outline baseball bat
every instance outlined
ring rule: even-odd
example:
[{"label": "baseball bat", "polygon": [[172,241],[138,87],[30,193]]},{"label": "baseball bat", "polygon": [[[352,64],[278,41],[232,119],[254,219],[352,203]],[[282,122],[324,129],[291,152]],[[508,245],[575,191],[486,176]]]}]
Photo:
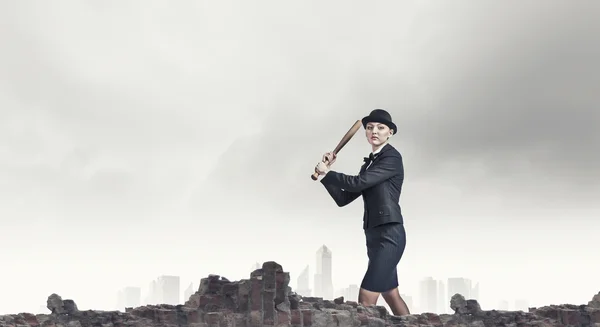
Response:
[{"label": "baseball bat", "polygon": [[[361,120],[357,120],[353,125],[342,138],[338,144],[333,151],[334,156],[344,147],[360,128],[362,124]],[[319,174],[315,171],[316,172],[311,175],[312,180],[316,181],[318,178]],[[327,163],[328,159],[325,159],[325,163]]]}]

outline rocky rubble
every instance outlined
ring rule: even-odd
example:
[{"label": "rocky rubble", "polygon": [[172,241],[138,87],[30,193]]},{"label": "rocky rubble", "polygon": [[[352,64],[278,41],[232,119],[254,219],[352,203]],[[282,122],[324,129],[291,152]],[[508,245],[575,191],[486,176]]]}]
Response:
[{"label": "rocky rubble", "polygon": [[290,276],[276,262],[265,262],[262,268],[251,273],[250,279],[232,282],[214,274],[202,279],[198,291],[183,305],[149,305],[136,308],[127,308],[126,312],[110,311],[79,310],[73,300],[64,300],[57,294],[51,294],[47,301],[47,306],[51,313],[34,315],[28,313],[0,316],[0,327],[175,327],[257,327],[262,326],[285,327],[357,327],[361,326],[374,327],[470,327],[505,326],[509,327],[582,326],[600,327],[600,292],[586,305],[555,305],[538,308],[531,308],[528,312],[484,311],[475,300],[466,300],[460,293],[453,296],[449,304],[455,313],[448,315],[439,315],[428,313],[399,317],[390,315],[384,307],[364,307],[354,302],[340,298],[330,301],[319,298],[302,297],[292,292],[289,286]]}]

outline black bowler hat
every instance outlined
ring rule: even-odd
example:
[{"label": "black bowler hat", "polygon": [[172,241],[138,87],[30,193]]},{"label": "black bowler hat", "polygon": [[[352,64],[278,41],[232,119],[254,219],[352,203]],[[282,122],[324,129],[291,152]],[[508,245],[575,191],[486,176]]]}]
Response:
[{"label": "black bowler hat", "polygon": [[396,125],[392,122],[392,118],[390,114],[386,111],[382,109],[375,109],[367,116],[362,119],[362,123],[364,128],[366,128],[367,123],[371,122],[375,122],[383,124],[394,130],[394,133],[397,133],[397,129]]}]

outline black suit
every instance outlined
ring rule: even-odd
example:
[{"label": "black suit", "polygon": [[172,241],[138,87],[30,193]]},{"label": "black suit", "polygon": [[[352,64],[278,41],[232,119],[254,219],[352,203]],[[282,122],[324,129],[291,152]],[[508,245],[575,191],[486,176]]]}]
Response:
[{"label": "black suit", "polygon": [[352,202],[362,194],[364,204],[363,229],[376,227],[388,223],[404,223],[399,203],[404,177],[404,172],[402,156],[392,145],[386,144],[377,155],[368,169],[366,163],[362,166],[357,176],[351,176],[332,171],[326,174],[321,181],[338,206],[342,207]]},{"label": "black suit", "polygon": [[369,167],[367,162],[362,166],[358,175],[352,176],[330,170],[322,179],[321,182],[338,206],[342,207],[352,202],[362,195],[364,203],[363,228],[366,236],[369,261],[369,266],[360,288],[375,292],[384,292],[398,287],[396,267],[402,256],[406,243],[406,238],[401,210],[399,203],[404,177],[404,172],[402,156],[392,145],[386,144],[375,157]]}]

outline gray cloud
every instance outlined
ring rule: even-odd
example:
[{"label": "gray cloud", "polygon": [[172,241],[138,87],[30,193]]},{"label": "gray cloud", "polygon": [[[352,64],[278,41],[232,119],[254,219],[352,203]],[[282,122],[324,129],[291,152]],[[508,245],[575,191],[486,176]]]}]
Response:
[{"label": "gray cloud", "polygon": [[[388,108],[398,122],[400,132],[394,142],[405,154],[408,184],[417,180],[454,185],[472,196],[483,191],[508,199],[515,209],[542,204],[554,208],[587,201],[587,195],[597,191],[599,156],[593,149],[598,147],[600,117],[596,108],[600,102],[596,90],[600,84],[597,60],[600,49],[600,38],[596,32],[600,26],[596,19],[598,5],[591,2],[572,4],[546,3],[543,8],[533,4],[514,6],[482,1],[478,6],[440,5],[419,13],[418,18],[437,17],[427,29],[407,28],[418,36],[406,38],[415,43],[408,46],[390,40],[379,58],[385,65],[377,65],[375,58],[355,59],[357,69],[347,71],[345,86],[335,94],[337,101],[325,105],[313,104],[322,111],[308,109],[300,114],[301,107],[288,104],[273,107],[279,112],[264,122],[262,134],[241,141],[223,156],[226,166],[220,165],[208,181],[211,186],[223,182],[228,197],[238,193],[250,202],[254,193],[262,201],[300,210],[307,207],[295,200],[299,197],[319,203],[319,197],[327,197],[313,187],[306,174],[323,151],[330,150],[355,119],[378,107]],[[358,146],[363,140],[352,140],[358,144],[342,153],[346,160],[357,159],[344,167],[349,174],[360,166],[360,158],[368,153],[368,148]],[[379,38],[391,37],[398,30],[382,29]],[[323,60],[313,63],[312,70],[325,65]],[[368,71],[359,69],[364,65],[370,67]],[[294,97],[293,90],[284,95]]]},{"label": "gray cloud", "polygon": [[[432,133],[426,135],[427,147],[439,154],[458,155],[473,153],[518,153],[524,149],[533,152],[537,149],[550,152],[555,159],[579,164],[587,160],[574,160],[573,155],[588,159],[589,151],[583,151],[582,147],[593,146],[598,140],[597,132],[594,128],[600,117],[595,107],[599,99],[594,87],[600,83],[596,59],[600,53],[600,37],[594,32],[600,25],[594,17],[598,7],[597,3],[587,7],[582,4],[578,6],[547,6],[544,11],[531,11],[540,19],[534,19],[530,15],[510,20],[500,15],[489,16],[485,25],[465,24],[464,28],[445,32],[443,38],[452,40],[468,38],[471,47],[465,50],[468,61],[450,57],[441,58],[438,65],[448,67],[441,70],[436,96],[440,109],[437,114],[427,117]],[[516,33],[504,33],[502,28],[509,25],[522,27]],[[487,30],[496,24],[500,29]]]},{"label": "gray cloud", "polygon": [[[418,181],[455,185],[467,193],[475,184],[493,194],[543,195],[551,184],[581,198],[596,182],[597,155],[591,149],[598,146],[596,103],[598,37],[593,31],[596,26],[594,1],[569,4],[552,3],[511,6],[494,2],[435,4],[401,2],[395,8],[371,6],[336,6],[316,12],[306,4],[284,6],[273,1],[274,16],[253,6],[240,5],[236,10],[223,6],[182,2],[177,6],[162,9],[152,17],[165,23],[177,17],[177,25],[151,25],[141,16],[131,16],[124,7],[117,14],[108,3],[100,7],[71,3],[78,7],[77,28],[57,23],[62,18],[60,11],[47,10],[44,16],[28,15],[25,6],[13,4],[9,11],[22,15],[4,15],[11,28],[2,32],[8,42],[2,66],[5,100],[22,109],[8,111],[4,116],[24,124],[8,133],[9,160],[15,163],[42,156],[48,165],[59,165],[74,147],[97,153],[90,165],[105,165],[105,169],[121,169],[133,176],[126,186],[135,190],[125,203],[144,203],[148,191],[170,207],[188,197],[189,189],[196,189],[189,202],[204,203],[198,199],[226,199],[245,185],[266,203],[281,203],[282,208],[306,208],[292,198],[303,196],[324,206],[327,200],[307,176],[322,152],[332,149],[354,120],[379,107],[390,110],[401,128],[393,143],[405,154],[408,184]],[[344,151],[335,168],[351,173],[356,170],[368,149],[358,135]],[[205,182],[201,182],[219,150],[234,139],[238,139]],[[219,187],[226,190],[223,196],[213,195]],[[110,17],[113,27],[99,24]],[[96,191],[92,178],[85,187]],[[37,126],[26,125],[36,116]],[[239,136],[258,129],[254,136]],[[269,182],[276,178],[281,189]],[[527,175],[527,187],[519,186]],[[45,28],[34,29],[34,21]],[[266,162],[275,155],[272,167]]]},{"label": "gray cloud", "polygon": [[[595,17],[600,10],[597,3],[586,2],[573,6],[553,5],[543,8],[519,8],[520,15],[510,17],[496,13],[478,24],[465,24],[460,28],[446,31],[439,36],[463,46],[464,54],[460,57],[444,56],[431,63],[439,72],[432,97],[438,109],[415,124],[423,127],[420,131],[412,130],[409,134],[414,144],[423,150],[420,160],[424,174],[438,170],[463,188],[469,188],[478,183],[477,192],[490,192],[511,200],[506,204],[515,210],[535,206],[554,212],[560,208],[591,205],[589,194],[598,194],[600,156],[593,149],[600,147],[600,135],[596,127],[600,121],[597,107],[600,100],[595,86],[600,84],[600,70],[596,59],[600,53],[600,37],[594,31],[599,29],[600,25]],[[486,172],[484,176],[470,177],[469,166],[480,164]],[[449,162],[461,162],[451,170],[443,169]]]}]

